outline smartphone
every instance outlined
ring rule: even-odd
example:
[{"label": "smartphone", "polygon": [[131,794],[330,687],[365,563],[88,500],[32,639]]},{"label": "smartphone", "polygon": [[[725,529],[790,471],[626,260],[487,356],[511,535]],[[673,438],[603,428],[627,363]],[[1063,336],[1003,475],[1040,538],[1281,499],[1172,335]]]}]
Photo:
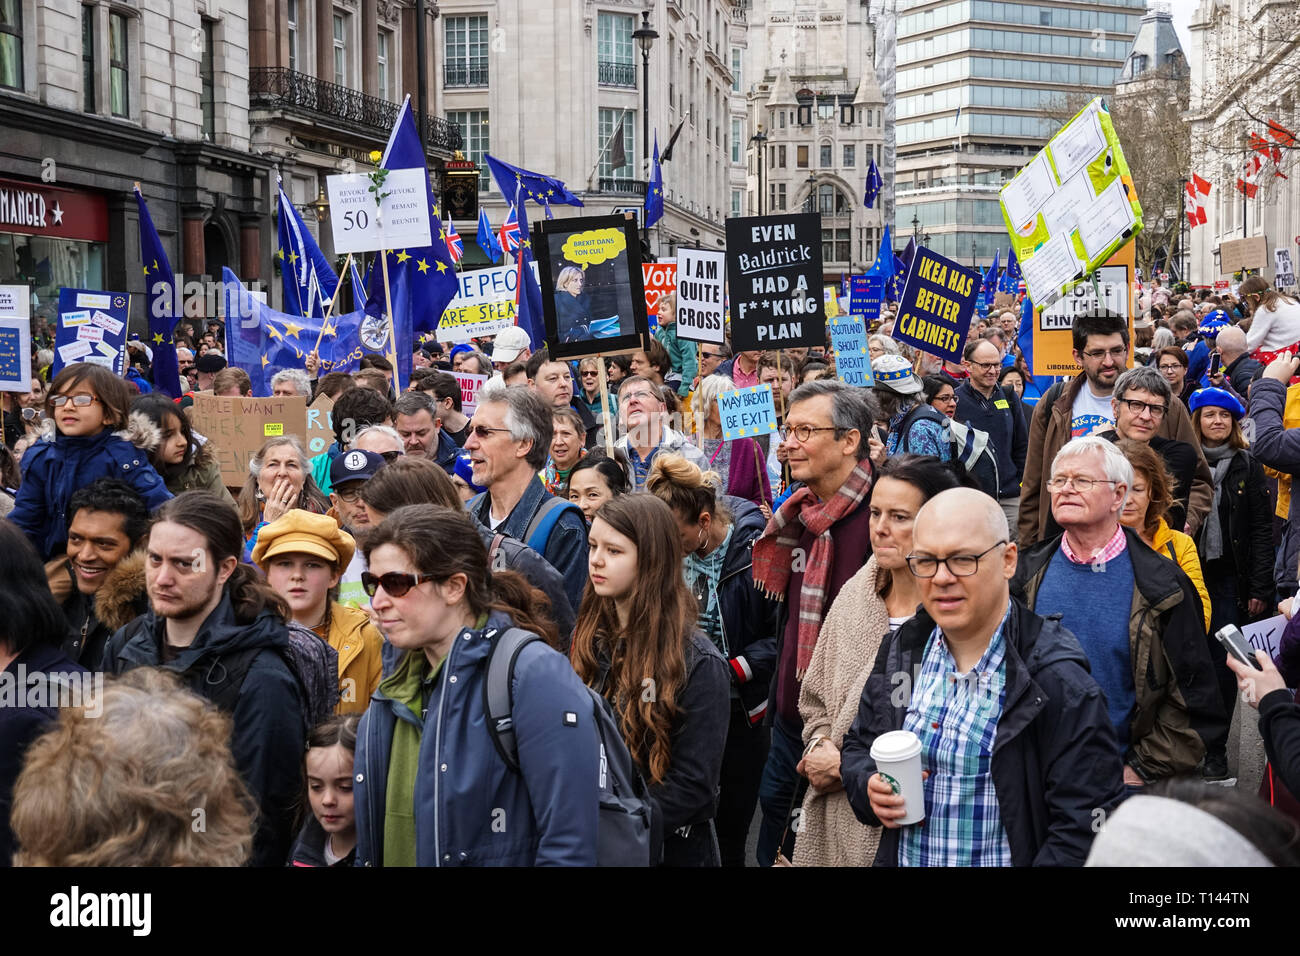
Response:
[{"label": "smartphone", "polygon": [[1222,367],[1222,358],[1219,352],[1212,352],[1208,375],[1213,376],[1220,374]]},{"label": "smartphone", "polygon": [[1217,631],[1214,636],[1225,648],[1227,652],[1240,662],[1258,670],[1263,670],[1255,658],[1253,649],[1240,629],[1234,625],[1229,624]]}]

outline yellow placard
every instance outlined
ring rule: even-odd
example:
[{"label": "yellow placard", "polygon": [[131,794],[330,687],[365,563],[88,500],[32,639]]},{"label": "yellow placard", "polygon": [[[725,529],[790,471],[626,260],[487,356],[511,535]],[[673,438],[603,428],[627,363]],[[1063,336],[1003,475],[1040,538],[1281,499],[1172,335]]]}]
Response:
[{"label": "yellow placard", "polygon": [[[1046,310],[1035,309],[1033,332],[1033,376],[1072,376],[1081,371],[1073,356],[1072,316],[1096,309],[1099,304],[1091,280],[1080,284],[1061,300]],[[1127,319],[1130,348],[1125,367],[1132,367],[1133,326],[1137,295],[1134,283],[1135,265],[1135,244],[1130,241],[1097,270],[1098,283],[1107,299],[1106,306]]]}]

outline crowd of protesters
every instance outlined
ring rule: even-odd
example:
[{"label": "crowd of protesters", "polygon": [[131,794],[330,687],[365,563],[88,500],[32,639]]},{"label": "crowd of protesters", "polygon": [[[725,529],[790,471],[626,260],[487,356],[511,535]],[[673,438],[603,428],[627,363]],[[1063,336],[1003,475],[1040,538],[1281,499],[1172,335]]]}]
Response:
[{"label": "crowd of protesters", "polygon": [[[0,760],[0,865],[637,865],[692,866],[1286,865],[1300,860],[1300,708],[1287,686],[1300,680],[1300,526],[1290,488],[1300,450],[1300,302],[1248,277],[1233,297],[1147,289],[1134,324],[1103,310],[1073,319],[1074,378],[1035,377],[1020,348],[1018,307],[974,321],[960,361],[929,356],[895,340],[887,311],[868,338],[875,386],[844,385],[827,346],[748,352],[678,337],[673,295],[660,298],[657,334],[633,354],[554,360],[519,328],[453,348],[421,343],[408,389],[396,394],[389,360],[368,354],[357,373],[319,375],[315,357],[270,379],[273,395],[330,396],[334,443],[309,456],[302,435],[268,437],[237,484],[223,479],[214,442],[191,423],[194,394],[250,395],[248,375],[225,362],[220,323],[177,329],[185,396],[152,390],[147,347],[132,341],[130,374],[77,363],[48,376],[49,352],[35,354],[30,392],[5,393],[0,539],[0,696]],[[1235,792],[1227,733],[1237,707],[1256,706],[1269,766],[1259,795]],[[922,823],[872,756],[881,737],[900,730],[916,736],[924,770]],[[772,435],[725,440],[717,398],[755,384],[773,388],[778,424]],[[1233,660],[1213,634],[1282,613],[1288,620],[1275,659]],[[490,376],[470,410],[453,371]],[[190,827],[191,807],[205,807],[206,827]]]}]

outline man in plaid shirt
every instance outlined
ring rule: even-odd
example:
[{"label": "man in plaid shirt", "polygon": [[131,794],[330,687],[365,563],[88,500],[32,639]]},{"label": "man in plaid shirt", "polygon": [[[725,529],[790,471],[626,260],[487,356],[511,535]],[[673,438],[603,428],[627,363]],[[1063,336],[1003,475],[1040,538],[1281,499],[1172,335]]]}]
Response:
[{"label": "man in plaid shirt", "polygon": [[[954,489],[933,497],[916,516],[909,564],[920,585],[923,609],[885,644],[864,687],[858,713],[842,747],[841,778],[850,803],[862,823],[884,827],[876,865],[921,866],[1083,865],[1098,821],[1124,797],[1120,754],[1102,691],[1088,673],[1088,662],[1075,638],[1056,621],[1039,617],[1010,595],[1009,582],[1016,570],[1017,545],[1008,541],[1006,520],[996,500],[974,489]],[[903,801],[877,772],[869,751],[877,735],[896,729],[910,729],[921,740],[926,819],[902,828]]]}]

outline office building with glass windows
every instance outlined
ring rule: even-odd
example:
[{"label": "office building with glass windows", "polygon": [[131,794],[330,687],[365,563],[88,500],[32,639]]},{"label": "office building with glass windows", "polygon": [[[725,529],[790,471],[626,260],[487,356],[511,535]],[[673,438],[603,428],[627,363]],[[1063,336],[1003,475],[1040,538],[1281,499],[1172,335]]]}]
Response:
[{"label": "office building with glass windows", "polygon": [[995,0],[897,0],[896,127],[897,154],[895,240],[900,247],[913,234],[938,253],[966,264],[987,265],[999,247],[1004,253],[1009,242],[998,199],[999,189],[1040,149],[1068,116],[1061,115],[1081,92],[1108,95],[1113,91],[1145,10],[1145,0],[1101,0],[1023,3]]}]

